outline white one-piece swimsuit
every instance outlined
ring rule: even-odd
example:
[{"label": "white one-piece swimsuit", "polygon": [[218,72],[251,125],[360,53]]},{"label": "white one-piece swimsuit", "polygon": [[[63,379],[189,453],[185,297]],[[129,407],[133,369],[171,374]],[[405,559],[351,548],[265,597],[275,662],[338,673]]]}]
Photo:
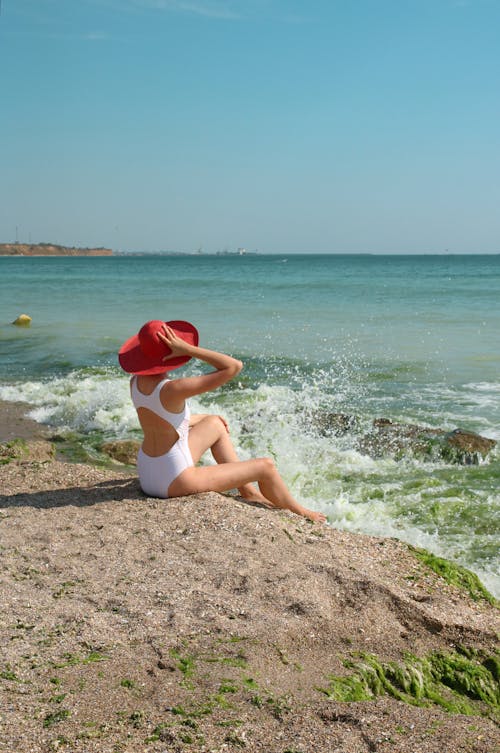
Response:
[{"label": "white one-piece swimsuit", "polygon": [[134,376],[131,383],[131,395],[135,408],[145,407],[173,426],[177,433],[179,438],[169,451],[162,455],[154,457],[147,455],[141,447],[138,452],[137,467],[141,487],[145,494],[152,497],[167,498],[170,485],[185,469],[194,466],[188,443],[190,409],[186,400],[183,410],[179,413],[168,412],[161,403],[160,394],[162,387],[170,380],[166,379],[160,381],[151,394],[147,395],[140,392],[137,386],[137,377]]}]

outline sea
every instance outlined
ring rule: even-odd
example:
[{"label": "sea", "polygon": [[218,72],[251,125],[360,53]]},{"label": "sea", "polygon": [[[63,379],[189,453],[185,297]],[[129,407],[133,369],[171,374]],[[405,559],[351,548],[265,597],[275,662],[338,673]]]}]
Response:
[{"label": "sea", "polygon": [[[500,255],[323,255],[307,254],[235,255],[126,255],[107,257],[0,257],[0,400],[25,402],[28,416],[71,437],[97,459],[104,439],[140,437],[138,422],[129,397],[127,377],[117,363],[118,346],[150,319],[187,319],[198,327],[201,345],[242,358],[245,370],[227,386],[193,400],[193,411],[225,414],[240,457],[272,456],[294,495],[306,506],[325,512],[332,527],[399,539],[450,559],[474,571],[493,594],[500,596],[498,521],[500,508],[500,442],[480,465],[456,465],[441,459],[423,460],[409,451],[401,457],[370,457],[359,444],[376,418],[450,430],[461,428],[500,441]],[[355,428],[341,435],[322,431],[322,417],[332,412],[356,417]],[[192,360],[178,375],[203,373],[208,366]],[[20,313],[33,317],[29,329],[11,325]]]}]

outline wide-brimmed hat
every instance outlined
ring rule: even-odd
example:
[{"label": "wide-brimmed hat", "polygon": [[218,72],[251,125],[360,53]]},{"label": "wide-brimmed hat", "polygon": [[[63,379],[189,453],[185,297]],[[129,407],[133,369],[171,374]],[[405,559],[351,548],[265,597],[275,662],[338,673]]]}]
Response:
[{"label": "wide-brimmed hat", "polygon": [[140,375],[151,375],[158,374],[178,368],[188,362],[191,357],[187,355],[176,356],[166,361],[162,360],[172,352],[168,347],[158,336],[158,332],[163,332],[162,326],[166,325],[175,331],[176,335],[188,343],[197,346],[199,341],[198,332],[194,326],[186,321],[170,321],[152,320],[143,325],[138,333],[130,338],[121,346],[118,356],[121,367],[129,373]]}]

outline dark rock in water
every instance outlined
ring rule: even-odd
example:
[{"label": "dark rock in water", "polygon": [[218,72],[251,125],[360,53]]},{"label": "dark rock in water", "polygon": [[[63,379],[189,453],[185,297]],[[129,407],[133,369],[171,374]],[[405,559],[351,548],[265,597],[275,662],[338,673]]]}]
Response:
[{"label": "dark rock in water", "polygon": [[495,447],[497,441],[458,428],[448,433],[444,437],[443,456],[446,459],[453,460],[455,456],[458,462],[465,464],[476,464],[486,457],[489,452]]},{"label": "dark rock in water", "polygon": [[340,436],[356,428],[358,421],[356,417],[351,415],[340,413],[333,413],[315,412],[312,417],[315,425],[321,435],[326,436]]},{"label": "dark rock in water", "polygon": [[137,455],[141,443],[136,440],[117,440],[115,441],[107,442],[100,446],[101,451],[108,455],[113,459],[119,462],[129,465],[136,465]]},{"label": "dark rock in water", "polygon": [[433,451],[441,435],[445,433],[439,429],[426,428],[416,425],[409,424],[407,425],[394,423],[388,419],[383,418],[373,421],[373,430],[361,438],[358,443],[358,449],[363,453],[375,458],[387,455],[400,459],[409,453],[419,456],[434,456]]},{"label": "dark rock in water", "polygon": [[481,436],[472,432],[468,432],[458,429],[448,432],[438,428],[424,427],[410,424],[406,425],[394,423],[388,419],[383,418],[373,421],[373,430],[368,434],[362,437],[358,443],[358,450],[373,457],[392,456],[396,459],[400,459],[409,453],[424,460],[443,460],[465,465],[478,464],[491,450],[496,445],[495,441]]},{"label": "dark rock in water", "polygon": [[[414,456],[424,460],[436,461],[441,460],[464,465],[479,464],[496,445],[496,441],[458,428],[450,432],[441,429],[410,424],[398,424],[387,418],[377,418],[373,422],[371,431],[358,439],[355,446],[362,453],[375,458],[390,456],[398,460],[408,455]],[[318,411],[308,415],[308,421],[312,422],[320,435],[329,437],[345,435],[350,432],[359,433],[360,421],[357,417],[349,414]]]}]

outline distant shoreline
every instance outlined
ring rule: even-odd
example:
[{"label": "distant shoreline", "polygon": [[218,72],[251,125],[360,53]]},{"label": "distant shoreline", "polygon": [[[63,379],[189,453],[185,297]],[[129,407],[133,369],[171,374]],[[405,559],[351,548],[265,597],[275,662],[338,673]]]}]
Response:
[{"label": "distant shoreline", "polygon": [[68,247],[55,244],[44,243],[36,244],[6,243],[0,243],[0,256],[113,256],[113,250],[103,247],[91,248]]},{"label": "distant shoreline", "polygon": [[489,257],[500,256],[500,252],[483,252],[479,253],[467,252],[462,253],[446,252],[395,253],[387,252],[349,252],[285,251],[275,252],[247,251],[243,249],[236,251],[175,251],[171,250],[149,251],[116,251],[103,247],[90,248],[70,247],[46,243],[32,244],[10,243],[0,243],[0,257],[84,257],[88,256],[139,257],[186,257],[209,258],[215,257],[230,258],[250,257],[254,258],[271,257],[293,257],[306,256],[310,257],[323,256],[378,258],[419,258],[423,257],[444,258],[450,258]]}]

